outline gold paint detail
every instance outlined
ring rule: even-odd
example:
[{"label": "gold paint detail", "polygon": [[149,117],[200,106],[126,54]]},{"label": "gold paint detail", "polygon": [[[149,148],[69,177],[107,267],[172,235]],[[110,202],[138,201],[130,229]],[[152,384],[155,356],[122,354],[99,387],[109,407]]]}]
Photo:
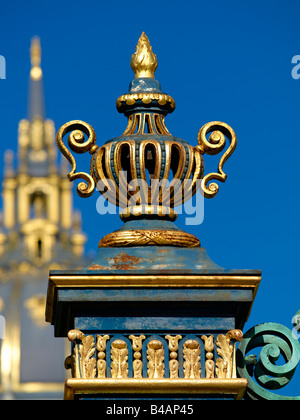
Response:
[{"label": "gold paint detail", "polygon": [[115,247],[146,246],[144,245],[153,246],[166,246],[189,247],[200,247],[199,239],[193,235],[182,231],[162,230],[133,230],[131,231],[120,231],[109,234],[102,239],[99,244],[99,247]]},{"label": "gold paint detail", "polygon": [[134,353],[133,370],[135,380],[136,379],[140,379],[143,377],[142,372],[143,367],[143,363],[141,359],[142,357],[141,351],[142,349],[142,343],[146,338],[144,335],[138,336],[131,335],[128,339],[132,340],[132,345]]},{"label": "gold paint detail", "polygon": [[148,343],[147,349],[148,369],[148,378],[153,379],[160,379],[164,377],[165,373],[165,366],[163,362],[165,357],[163,344],[161,341],[157,340],[152,340],[152,341]]},{"label": "gold paint detail", "polygon": [[[210,155],[215,155],[222,152],[224,150],[226,143],[226,136],[230,142],[230,146],[223,155],[220,160],[218,168],[218,173],[210,173],[204,177],[201,184],[201,188],[206,198],[212,198],[216,196],[219,190],[219,186],[214,182],[210,181],[215,180],[225,182],[228,176],[223,172],[223,167],[225,163],[233,153],[236,147],[237,143],[236,135],[232,128],[226,123],[214,121],[206,124],[201,128],[198,134],[198,146],[197,146],[202,156],[206,153]],[[209,133],[211,135],[207,141],[206,137]]]},{"label": "gold paint detail", "polygon": [[[225,335],[218,335],[217,340],[217,352],[220,357],[216,362],[216,371],[217,377],[221,379],[228,378],[237,378],[236,367],[236,342],[243,340],[243,335],[242,331],[238,330],[231,330]],[[234,344],[230,343],[234,340]]]},{"label": "gold paint detail", "polygon": [[168,335],[164,338],[169,341],[170,359],[169,363],[170,373],[170,379],[178,379],[179,363],[177,359],[178,357],[178,341],[182,339],[182,335],[172,336]]},{"label": "gold paint detail", "polygon": [[[162,93],[157,93],[149,92],[145,93],[141,92],[139,93],[130,93],[122,95],[117,99],[116,104],[117,110],[121,113],[122,106],[125,104],[129,106],[135,105],[137,101],[142,101],[143,104],[148,104],[152,102],[152,101],[156,101],[160,106],[169,105],[170,112],[174,111],[176,107],[175,100],[169,95]],[[129,120],[128,125],[134,121],[136,124],[137,120],[135,119]],[[127,131],[122,135],[128,135]],[[168,135],[168,132],[162,134]],[[166,129],[164,126],[163,130],[165,131]],[[140,115],[139,113],[135,115]],[[134,134],[135,130],[134,131],[132,134]]]},{"label": "gold paint detail", "polygon": [[[128,126],[124,134],[124,141],[118,141],[114,151],[114,165],[115,175],[113,175],[111,165],[111,154],[112,144],[108,143],[99,149],[96,145],[96,134],[91,126],[81,121],[72,121],[64,125],[57,133],[57,146],[72,165],[72,169],[68,176],[71,182],[80,178],[87,182],[81,182],[78,186],[78,194],[82,197],[88,197],[93,194],[97,182],[101,181],[108,192],[107,200],[124,209],[121,215],[123,219],[149,213],[161,216],[176,214],[172,208],[182,204],[194,195],[198,187],[197,181],[201,180],[201,189],[204,195],[209,198],[214,197],[220,189],[213,179],[224,183],[227,177],[223,170],[224,164],[236,148],[236,136],[233,130],[227,124],[220,122],[207,123],[199,132],[198,139],[199,145],[194,148],[190,146],[184,147],[182,143],[172,140],[164,142],[165,154],[164,159],[161,144],[158,140],[143,140],[138,149],[136,143],[132,140],[126,140],[126,135],[130,135],[137,128],[143,132],[146,123],[150,132],[164,131],[165,126],[163,120],[154,118],[149,115],[147,120],[146,115],[141,126],[142,117],[138,115],[129,119]],[[76,172],[76,161],[63,142],[63,137],[71,132],[68,142],[71,151],[82,154],[89,151],[93,155],[90,173]],[[222,152],[226,144],[226,136],[230,141],[230,146],[223,155],[219,163],[218,172],[209,174],[204,177],[204,164],[202,156],[206,153],[212,155]],[[136,157],[138,152],[140,162],[141,178],[137,188],[129,187],[126,180],[122,178],[123,171],[121,155],[127,150],[130,170],[130,179],[137,180]],[[152,161],[153,171],[150,175],[152,180],[160,180],[161,176],[162,166],[164,164],[163,180],[150,187],[147,182],[146,171],[148,155]],[[178,164],[172,182],[168,186],[172,156],[179,155]],[[132,202],[133,196],[137,205],[132,209],[126,207]],[[115,194],[111,194],[111,181],[115,186]],[[211,133],[208,141],[205,136]],[[115,177],[120,180],[116,185]],[[182,181],[190,180],[188,184]],[[84,134],[89,137],[86,141]],[[169,206],[164,206],[167,201]]]},{"label": "gold paint detail", "polygon": [[[70,133],[68,140],[68,144],[71,150],[76,153],[83,154],[89,151],[92,154],[96,153],[98,149],[96,145],[96,135],[94,129],[89,124],[76,120],[63,125],[59,130],[56,137],[57,145],[61,152],[70,163],[72,167],[71,171],[68,175],[69,180],[72,181],[82,179],[86,182],[80,182],[77,188],[78,195],[81,197],[89,197],[93,194],[95,187],[95,179],[90,175],[83,172],[76,172],[77,165],[75,159],[63,142],[63,139],[65,135]],[[89,137],[85,140],[85,135]]]},{"label": "gold paint detail", "polygon": [[103,379],[107,378],[106,377],[106,370],[107,364],[105,359],[106,357],[106,344],[108,339],[109,341],[110,337],[109,335],[100,336],[102,335],[97,335],[97,341],[98,359],[97,364],[98,374],[98,378]]},{"label": "gold paint detail", "polygon": [[113,396],[117,394],[147,394],[151,395],[155,394],[163,396],[167,394],[186,394],[187,396],[194,395],[221,394],[226,394],[235,396],[236,400],[242,400],[248,384],[246,379],[240,378],[238,379],[226,379],[218,380],[214,379],[210,380],[208,379],[190,380],[186,379],[175,379],[171,381],[168,379],[136,379],[118,380],[108,379],[104,381],[97,379],[93,380],[73,379],[68,379],[65,384],[65,400],[73,400],[75,396],[79,396],[98,394],[105,394]]},{"label": "gold paint detail", "polygon": [[[201,180],[201,189],[206,198],[212,198],[218,193],[219,187],[213,180],[225,182],[227,177],[222,168],[235,149],[237,142],[236,135],[230,126],[221,122],[212,122],[203,126],[199,132],[198,137],[199,145],[194,148],[190,146],[184,147],[182,143],[172,140],[164,142],[166,158],[162,158],[161,142],[154,140],[146,140],[142,141],[138,151],[135,141],[125,139],[135,129],[139,123],[129,119],[129,123],[124,135],[124,141],[118,141],[114,151],[114,162],[116,174],[112,174],[110,154],[113,143],[108,143],[99,149],[96,145],[96,134],[90,125],[81,121],[72,121],[61,127],[57,134],[57,144],[62,153],[72,165],[72,169],[68,176],[71,181],[82,178],[86,182],[82,182],[77,186],[78,194],[82,197],[88,197],[92,195],[96,186],[96,182],[101,181],[107,190],[111,190],[111,182],[115,183],[115,175],[119,178],[119,185],[115,185],[115,194],[108,193],[106,199],[119,207],[126,208],[133,196],[138,206],[144,205],[153,206],[153,195],[158,198],[157,205],[162,207],[167,200],[170,208],[178,206],[189,200],[197,191],[197,181]],[[129,149],[128,157],[130,165],[131,179],[137,180],[136,159],[137,152],[140,157],[141,179],[137,189],[129,188],[125,179],[121,179],[123,171],[121,157],[124,147]],[[93,155],[90,174],[80,172],[76,174],[76,163],[75,159],[63,142],[63,137],[71,132],[68,141],[70,149],[74,152],[82,154],[88,151]],[[220,159],[217,173],[211,173],[203,177],[204,173],[204,162],[202,157],[205,153],[212,155],[222,152],[226,144],[226,136],[230,141],[230,146]],[[165,165],[163,180],[157,182],[156,191],[152,185],[150,190],[146,178],[146,165],[145,154],[148,150],[154,163],[154,167],[151,180],[160,180],[163,160]],[[172,154],[176,149],[180,158],[172,182],[168,186],[168,180],[170,175]],[[148,118],[148,126],[153,132],[158,129],[158,125],[151,123]],[[159,127],[165,127],[164,123],[160,120]],[[190,180],[187,187],[183,181]],[[145,130],[143,124],[138,130]],[[186,171],[186,162],[188,158],[189,163]],[[206,134],[211,134],[207,141]],[[125,210],[123,217],[128,217]],[[89,137],[86,141],[84,134]],[[183,186],[185,186],[183,195]]]},{"label": "gold paint detail", "polygon": [[[131,92],[117,99],[117,109],[128,117],[127,128],[121,137],[109,141],[100,148],[96,145],[96,133],[90,125],[81,121],[72,121],[61,127],[57,134],[57,146],[71,164],[72,168],[68,176],[70,181],[82,179],[77,188],[78,194],[82,197],[91,197],[97,185],[106,200],[122,209],[121,219],[141,218],[150,216],[156,219],[163,217],[174,221],[177,215],[174,209],[188,201],[200,190],[205,197],[212,198],[218,193],[219,187],[215,181],[225,182],[227,177],[223,169],[225,163],[235,150],[237,142],[236,135],[230,126],[222,122],[214,121],[204,125],[198,133],[198,144],[195,148],[171,136],[165,125],[165,115],[175,110],[175,103],[173,98],[158,91]],[[157,65],[157,58],[144,31],[138,42],[136,50],[131,59],[131,66],[137,78],[153,78]],[[64,143],[63,137],[70,132],[68,140],[69,147],[73,152],[81,154],[89,151],[92,156],[89,173],[76,171],[76,160]],[[204,176],[204,154],[213,155],[223,152],[227,139],[231,143],[220,159],[217,173],[210,173]],[[128,246],[136,241],[129,237],[129,242],[120,238],[123,233],[109,235],[103,239],[100,246]],[[153,240],[138,233],[137,243],[153,244]],[[162,245],[170,243],[164,236]],[[144,112],[137,108],[142,103]],[[186,246],[199,246],[199,243]],[[158,235],[153,232],[152,236]],[[209,139],[205,138],[209,134]]]},{"label": "gold paint detail", "polygon": [[183,365],[184,371],[184,377],[187,379],[200,379],[201,373],[201,363],[200,365],[201,356],[200,345],[198,341],[194,340],[189,340],[184,343],[183,353],[185,361]]},{"label": "gold paint detail", "polygon": [[[128,124],[126,129],[122,136],[122,137],[131,136],[136,134],[140,135],[149,134],[154,134],[168,136],[172,137],[165,125],[165,119],[164,115],[159,114],[155,113],[138,113],[138,112],[128,116]],[[160,103],[160,95],[154,94],[150,94],[152,100],[156,100]],[[127,101],[127,96],[129,95],[124,95],[124,97],[121,97],[121,103],[116,102],[118,107],[122,105],[122,102]],[[143,102],[143,94],[134,95],[135,100],[141,99]],[[171,96],[167,98],[172,99]]]},{"label": "gold paint detail", "polygon": [[200,338],[205,341],[206,360],[205,364],[206,378],[208,379],[212,379],[214,378],[215,366],[215,362],[213,361],[214,355],[214,336],[210,336],[208,337],[204,335]]},{"label": "gold paint detail", "polygon": [[113,379],[126,379],[128,376],[128,349],[127,344],[125,341],[121,340],[117,340],[112,343],[111,348],[111,356],[112,360],[111,369],[111,374]]},{"label": "gold paint detail", "polygon": [[[201,335],[201,339],[190,339],[184,338],[180,335],[167,335],[160,339],[153,339],[145,344],[146,334],[138,336],[132,335],[128,337],[132,344],[127,339],[115,338],[108,335],[97,335],[97,344],[95,349],[95,340],[93,336],[87,336],[79,330],[71,330],[68,334],[69,341],[73,342],[72,353],[66,360],[66,368],[71,368],[73,379],[99,379],[104,383],[110,380],[106,375],[107,370],[111,370],[111,378],[117,380],[123,380],[125,385],[126,381],[137,380],[157,380],[166,379],[171,383],[179,379],[179,373],[180,365],[183,370],[184,379],[194,381],[201,380],[201,351],[205,349],[206,353],[205,369],[206,375],[206,380],[211,381],[230,380],[237,379],[236,370],[236,342],[242,340],[244,334],[239,330],[231,330],[226,335],[222,334],[218,335],[215,347],[214,336]],[[169,376],[165,379],[165,362],[169,362]],[[133,368],[132,377],[129,377],[129,363]],[[169,354],[165,354],[165,345],[168,345]],[[110,351],[110,362],[107,358],[108,347]],[[215,350],[220,357],[215,361]],[[142,372],[147,372],[145,378]],[[182,350],[179,354],[179,345]]]},{"label": "gold paint detail", "polygon": [[28,311],[28,313],[34,324],[40,328],[41,329],[43,329],[47,327],[47,325],[45,321],[45,314],[46,296],[42,294],[37,294],[28,299],[24,302],[24,306]]},{"label": "gold paint detail", "polygon": [[[131,139],[127,139],[125,135],[117,144],[108,143],[101,147],[93,159],[92,172],[93,177],[101,186],[101,190],[106,189],[105,197],[109,202],[122,208],[120,216],[123,221],[132,218],[147,216],[163,218],[174,221],[178,217],[174,208],[189,200],[200,186],[199,180],[202,176],[204,171],[203,160],[199,150],[172,139],[162,142],[152,139],[143,139],[140,144]],[[147,169],[151,180],[151,185],[147,177]],[[137,169],[138,163],[140,168],[140,175]],[[124,159],[128,168],[124,168]],[[172,181],[168,182],[171,175],[173,177]],[[129,179],[134,180],[129,183]]]},{"label": "gold paint detail", "polygon": [[95,353],[95,341],[93,336],[85,336],[81,331],[77,330],[71,330],[68,334],[68,340],[74,343],[74,350],[73,357],[70,359],[72,364],[72,373],[75,373],[75,378],[90,379],[95,378],[96,372],[96,359],[93,357]]},{"label": "gold paint detail", "polygon": [[131,62],[131,67],[135,74],[135,78],[154,78],[154,74],[157,68],[158,64],[156,55],[153,52],[148,38],[144,32],[143,32],[137,44],[135,53],[132,55]]}]

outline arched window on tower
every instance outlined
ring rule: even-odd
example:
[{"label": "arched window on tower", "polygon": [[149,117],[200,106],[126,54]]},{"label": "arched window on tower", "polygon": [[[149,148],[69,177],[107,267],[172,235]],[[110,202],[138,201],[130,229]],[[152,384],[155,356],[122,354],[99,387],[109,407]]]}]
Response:
[{"label": "arched window on tower", "polygon": [[30,218],[33,219],[47,219],[47,200],[45,194],[41,193],[36,193],[31,196],[30,205]]}]

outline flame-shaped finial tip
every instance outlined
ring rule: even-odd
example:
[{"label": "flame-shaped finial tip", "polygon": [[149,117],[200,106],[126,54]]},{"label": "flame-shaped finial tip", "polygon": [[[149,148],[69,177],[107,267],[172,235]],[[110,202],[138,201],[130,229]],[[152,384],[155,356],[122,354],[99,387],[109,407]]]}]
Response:
[{"label": "flame-shaped finial tip", "polygon": [[132,55],[131,62],[131,67],[135,74],[135,78],[154,78],[154,74],[157,68],[158,64],[156,55],[153,52],[148,38],[144,32],[143,32],[138,42],[135,53]]},{"label": "flame-shaped finial tip", "polygon": [[33,80],[39,80],[42,78],[41,59],[41,49],[40,40],[37,36],[32,39],[30,51],[31,61],[31,66],[32,66],[30,75]]}]

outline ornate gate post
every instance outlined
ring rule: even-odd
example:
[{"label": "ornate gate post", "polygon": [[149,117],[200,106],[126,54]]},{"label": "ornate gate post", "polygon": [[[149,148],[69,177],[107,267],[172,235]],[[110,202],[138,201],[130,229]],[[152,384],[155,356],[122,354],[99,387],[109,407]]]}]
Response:
[{"label": "ornate gate post", "polygon": [[[225,182],[224,164],[236,148],[236,136],[231,127],[221,122],[212,122],[204,125],[198,134],[198,143],[195,147],[169,133],[164,118],[175,109],[174,99],[164,93],[154,75],[157,65],[157,59],[144,32],[130,61],[135,75],[128,92],[117,100],[117,110],[128,118],[128,125],[122,136],[108,141],[101,147],[96,145],[96,134],[89,124],[79,121],[68,122],[57,133],[58,147],[71,164],[70,181],[81,179],[77,190],[81,197],[90,197],[97,187],[107,200],[121,208],[120,216],[124,223],[123,227],[100,240],[98,254],[91,265],[79,271],[54,271],[50,272],[46,315],[47,321],[54,325],[56,337],[68,337],[72,345],[72,355],[66,359],[66,367],[71,369],[72,377],[65,382],[66,399],[103,398],[161,398],[176,399],[180,396],[194,399],[223,398],[243,398],[248,382],[246,377],[237,377],[236,346],[243,336],[241,331],[249,315],[261,278],[261,272],[254,270],[228,270],[215,264],[195,236],[176,227],[176,208],[198,193],[210,199],[217,194],[219,187],[216,182]],[[72,153],[87,153],[91,154],[90,173],[77,172],[76,162]],[[205,174],[203,156],[220,154],[217,173]]]}]

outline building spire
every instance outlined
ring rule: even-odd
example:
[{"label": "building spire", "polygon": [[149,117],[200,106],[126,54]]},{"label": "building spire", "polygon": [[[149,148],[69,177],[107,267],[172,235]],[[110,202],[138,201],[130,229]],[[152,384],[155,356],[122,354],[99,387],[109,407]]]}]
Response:
[{"label": "building spire", "polygon": [[45,113],[44,97],[43,80],[43,73],[41,67],[41,49],[40,40],[38,37],[34,37],[31,42],[30,54],[31,60],[30,82],[29,85],[29,96],[28,115],[28,120],[32,121],[37,117],[44,119]]},{"label": "building spire", "polygon": [[19,163],[18,173],[26,174],[35,177],[47,176],[50,174],[58,173],[57,162],[57,154],[55,146],[55,129],[53,121],[45,118],[45,107],[43,83],[43,73],[41,67],[41,47],[39,37],[34,37],[31,42],[30,55],[31,63],[31,67],[29,83],[28,112],[27,119],[20,120],[19,129]]},{"label": "building spire", "polygon": [[41,79],[42,78],[41,59],[41,49],[40,40],[37,36],[32,39],[30,52],[31,58],[31,66],[32,66],[30,75],[33,80],[37,81]]}]

